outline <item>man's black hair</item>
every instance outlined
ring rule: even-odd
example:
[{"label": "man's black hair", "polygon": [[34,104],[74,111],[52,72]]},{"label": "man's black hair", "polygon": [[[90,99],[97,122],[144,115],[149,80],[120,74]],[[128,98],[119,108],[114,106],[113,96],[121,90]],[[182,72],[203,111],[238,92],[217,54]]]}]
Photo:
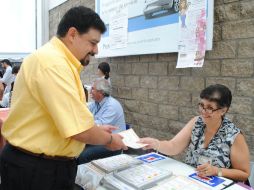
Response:
[{"label": "man's black hair", "polygon": [[74,7],[67,11],[61,20],[58,26],[57,32],[57,36],[60,37],[64,37],[68,31],[70,27],[75,27],[80,34],[83,34],[87,32],[91,28],[93,28],[99,30],[103,34],[106,30],[106,26],[97,13],[95,13],[92,9],[82,6],[77,6],[79,7]]},{"label": "man's black hair", "polygon": [[211,85],[206,88],[201,92],[200,97],[201,99],[205,99],[211,101],[216,102],[218,106],[222,108],[226,107],[229,108],[231,104],[232,98],[232,96],[231,92],[228,87],[225,86],[220,84],[214,84],[216,85]]},{"label": "man's black hair", "polygon": [[1,63],[5,63],[10,66],[12,66],[11,62],[7,59],[3,59],[1,62]]}]

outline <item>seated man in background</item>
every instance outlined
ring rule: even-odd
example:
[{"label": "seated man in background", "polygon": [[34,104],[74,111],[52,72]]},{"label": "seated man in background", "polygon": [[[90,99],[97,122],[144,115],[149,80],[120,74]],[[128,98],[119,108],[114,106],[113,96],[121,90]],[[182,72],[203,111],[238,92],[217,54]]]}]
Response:
[{"label": "seated man in background", "polygon": [[[88,105],[89,109],[94,116],[95,122],[98,126],[101,125],[111,125],[119,127],[111,133],[117,133],[121,131],[126,130],[126,126],[125,121],[123,109],[120,103],[114,98],[110,96],[111,92],[111,86],[107,80],[103,78],[98,78],[94,83],[91,90],[91,96],[94,101]],[[80,155],[78,159],[78,164],[81,164],[89,162],[95,159],[103,158],[119,154],[122,152],[120,151],[111,151],[107,149],[103,146],[97,145],[87,145],[83,151]]]}]

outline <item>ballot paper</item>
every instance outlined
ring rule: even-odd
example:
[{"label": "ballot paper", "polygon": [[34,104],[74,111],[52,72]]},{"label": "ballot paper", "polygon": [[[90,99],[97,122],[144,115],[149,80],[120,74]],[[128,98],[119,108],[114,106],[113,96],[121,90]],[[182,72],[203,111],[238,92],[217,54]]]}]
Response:
[{"label": "ballot paper", "polygon": [[140,139],[133,129],[130,129],[123,131],[117,134],[120,134],[123,138],[123,143],[127,146],[134,149],[138,149],[146,146],[148,144],[138,143],[138,142]]}]

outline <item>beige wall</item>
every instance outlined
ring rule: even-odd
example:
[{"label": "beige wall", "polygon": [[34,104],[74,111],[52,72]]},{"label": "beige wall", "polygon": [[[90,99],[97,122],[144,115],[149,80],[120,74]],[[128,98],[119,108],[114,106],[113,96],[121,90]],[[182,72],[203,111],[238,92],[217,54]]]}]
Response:
[{"label": "beige wall", "polygon": [[[121,102],[124,107],[127,122],[131,123],[140,136],[152,136],[165,139],[174,136],[185,124],[189,120],[195,115],[199,92],[205,87],[211,84],[218,83],[227,85],[233,93],[233,103],[228,115],[238,127],[240,127],[244,133],[251,151],[252,160],[254,160],[254,52],[254,0],[215,0],[214,46],[212,51],[207,52],[204,67],[200,68],[176,69],[177,53],[121,57],[104,59],[94,59],[81,76],[83,82],[89,84],[94,80],[98,63],[104,60],[109,62],[112,70],[111,75],[111,80],[114,88],[112,93]],[[87,6],[94,9],[94,0],[70,0],[62,5],[51,10],[49,17],[50,37],[55,34],[57,25],[64,12],[73,6],[80,5]]]}]

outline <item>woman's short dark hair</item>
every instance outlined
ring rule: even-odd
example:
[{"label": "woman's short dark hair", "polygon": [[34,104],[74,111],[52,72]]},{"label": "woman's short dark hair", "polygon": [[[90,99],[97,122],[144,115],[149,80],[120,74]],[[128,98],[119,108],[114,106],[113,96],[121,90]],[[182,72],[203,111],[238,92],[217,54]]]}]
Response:
[{"label": "woman's short dark hair", "polygon": [[110,67],[108,63],[106,62],[101,62],[98,66],[98,70],[99,68],[104,75],[105,75],[105,79],[108,79],[109,77]]},{"label": "woman's short dark hair", "polygon": [[64,37],[68,31],[70,27],[75,27],[80,34],[86,33],[91,28],[93,28],[99,30],[103,34],[106,30],[106,26],[97,13],[95,13],[92,9],[82,6],[77,6],[79,7],[74,7],[67,11],[61,20],[58,26],[57,32],[57,36],[62,37]]},{"label": "woman's short dark hair", "polygon": [[225,107],[229,108],[231,104],[232,99],[232,95],[231,92],[228,87],[225,86],[220,84],[214,84],[216,85],[211,85],[206,88],[201,92],[200,97],[201,99],[205,99],[211,101],[216,102],[218,106],[222,108]]}]

